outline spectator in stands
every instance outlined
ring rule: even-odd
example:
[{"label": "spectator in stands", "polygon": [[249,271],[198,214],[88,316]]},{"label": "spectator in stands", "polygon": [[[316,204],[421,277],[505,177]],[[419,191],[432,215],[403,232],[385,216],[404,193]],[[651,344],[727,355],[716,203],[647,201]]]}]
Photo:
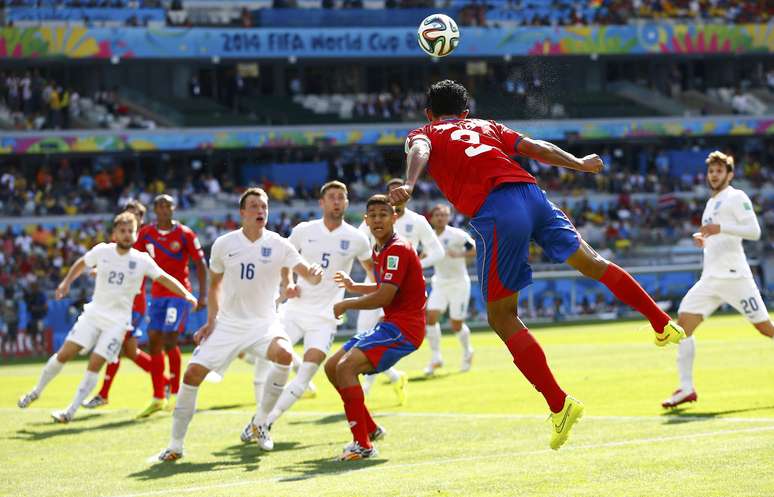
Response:
[{"label": "spectator in stands", "polygon": [[48,304],[46,295],[40,288],[38,282],[34,280],[24,298],[30,317],[26,330],[30,347],[40,353],[45,353],[43,342],[43,333],[45,326],[44,320],[48,311]]},{"label": "spectator in stands", "polygon": [[0,348],[3,354],[15,354],[19,351],[18,334],[20,315],[19,308],[15,293],[14,284],[11,284],[3,289],[3,299],[1,312],[3,324],[2,340],[0,340]]}]

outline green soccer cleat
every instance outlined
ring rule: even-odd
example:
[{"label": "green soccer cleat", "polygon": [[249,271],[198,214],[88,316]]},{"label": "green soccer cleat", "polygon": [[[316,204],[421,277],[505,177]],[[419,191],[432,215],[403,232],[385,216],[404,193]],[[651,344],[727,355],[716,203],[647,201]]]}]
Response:
[{"label": "green soccer cleat", "polygon": [[407,401],[407,391],[408,377],[406,373],[401,371],[402,372],[398,372],[399,376],[398,380],[392,383],[393,388],[398,399],[399,406],[404,406]]},{"label": "green soccer cleat", "polygon": [[146,418],[158,412],[162,411],[165,407],[165,399],[156,399],[154,398],[151,402],[142,412],[137,415],[137,419],[141,419]]},{"label": "green soccer cleat", "polygon": [[670,343],[674,343],[676,344],[686,337],[684,330],[674,321],[670,320],[664,328],[662,333],[655,332],[655,336],[654,340],[656,345],[659,347],[663,347]]},{"label": "green soccer cleat", "polygon": [[565,400],[564,406],[560,412],[556,413],[551,413],[550,417],[553,427],[550,443],[551,449],[558,450],[567,440],[571,429],[583,415],[584,405],[578,400],[568,395]]}]

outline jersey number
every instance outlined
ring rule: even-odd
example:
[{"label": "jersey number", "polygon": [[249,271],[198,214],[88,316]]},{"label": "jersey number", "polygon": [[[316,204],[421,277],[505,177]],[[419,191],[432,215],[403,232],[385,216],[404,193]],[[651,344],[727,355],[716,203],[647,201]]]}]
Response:
[{"label": "jersey number", "polygon": [[469,157],[473,157],[494,149],[492,147],[485,144],[480,144],[480,133],[471,130],[457,129],[451,135],[451,139],[460,141],[473,145],[465,148],[465,154]]},{"label": "jersey number", "polygon": [[112,271],[109,273],[108,282],[110,284],[120,285],[123,283],[124,277],[124,273],[122,272],[118,272]]},{"label": "jersey number", "polygon": [[255,267],[253,263],[243,264],[245,263],[240,263],[241,269],[240,279],[244,279],[251,280],[254,278],[254,271]]},{"label": "jersey number", "polygon": [[331,254],[329,253],[324,253],[323,252],[322,257],[321,267],[325,269],[329,267],[330,263],[330,259],[329,258]]},{"label": "jersey number", "polygon": [[743,308],[744,313],[747,314],[758,311],[759,307],[757,301],[755,297],[750,298],[741,300],[740,302]]}]

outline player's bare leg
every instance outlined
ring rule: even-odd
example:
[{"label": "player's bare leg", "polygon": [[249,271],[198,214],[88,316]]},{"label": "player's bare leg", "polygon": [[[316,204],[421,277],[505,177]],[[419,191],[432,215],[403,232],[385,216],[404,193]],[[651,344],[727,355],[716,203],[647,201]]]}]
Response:
[{"label": "player's bare leg", "polygon": [[582,240],[577,251],[568,258],[566,262],[582,274],[602,283],[621,301],[638,311],[649,320],[655,333],[655,341],[657,346],[663,346],[669,343],[678,343],[685,335],[679,325],[671,320],[668,314],[659,308],[655,302],[630,274],[615,264],[604,259],[589,245]]},{"label": "player's bare leg", "polygon": [[198,389],[200,385],[210,370],[200,364],[192,363],[187,366],[180,389],[176,405],[172,417],[173,418],[171,439],[167,448],[159,454],[158,458],[162,461],[173,461],[182,457],[184,440],[189,425],[195,412]]},{"label": "player's bare leg", "polygon": [[311,348],[305,351],[302,362],[298,368],[296,376],[284,389],[271,412],[269,413],[266,423],[271,425],[298,400],[304,396],[313,378],[326,356],[325,352],[316,348]]},{"label": "player's bare leg", "polygon": [[550,409],[553,427],[550,445],[552,449],[558,449],[566,441],[572,426],[581,418],[584,406],[578,401],[565,393],[557,383],[548,365],[544,351],[517,315],[518,293],[498,300],[487,303],[488,323],[505,343],[514,359],[514,363],[531,384],[543,395]]},{"label": "player's bare leg", "polygon": [[431,350],[431,358],[424,372],[425,376],[430,376],[434,374],[436,370],[443,366],[443,361],[440,347],[441,339],[441,329],[439,319],[442,311],[436,310],[427,310],[426,333],[426,338]]},{"label": "player's bare leg", "polygon": [[99,372],[107,360],[99,354],[93,353],[90,356],[86,371],[71,403],[66,410],[53,412],[51,415],[55,422],[60,423],[67,423],[71,421],[78,409],[97,384],[99,377]]},{"label": "player's bare leg", "polygon": [[326,372],[331,382],[337,389],[344,403],[344,409],[354,441],[346,446],[338,459],[343,461],[364,459],[372,457],[377,454],[375,447],[371,444],[370,433],[377,429],[365,405],[365,400],[362,388],[359,382],[359,375],[373,371],[373,365],[363,352],[354,347],[350,351],[340,350],[330,358],[326,364]]},{"label": "player's bare leg", "polygon": [[94,409],[108,404],[110,390],[121,363],[120,357],[123,356],[131,360],[146,372],[150,372],[150,368],[151,364],[149,355],[138,349],[137,340],[133,335],[128,334],[122,345],[121,355],[114,363],[108,363],[101,388],[97,395],[88,401],[84,403],[83,407]]},{"label": "player's bare leg", "polygon": [[33,402],[37,400],[51,380],[59,374],[66,363],[76,356],[83,347],[71,341],[65,341],[58,351],[51,356],[42,370],[37,384],[32,390],[20,398],[17,403],[18,407],[22,408],[26,408]]},{"label": "player's bare leg", "polygon": [[270,434],[271,424],[268,419],[284,389],[289,375],[292,362],[292,347],[286,338],[278,337],[272,341],[267,351],[267,358],[269,362],[269,367],[266,373],[260,400],[256,407],[256,413],[242,432],[241,439],[245,441],[253,440],[257,441],[261,449],[268,451],[273,450],[274,444]]}]

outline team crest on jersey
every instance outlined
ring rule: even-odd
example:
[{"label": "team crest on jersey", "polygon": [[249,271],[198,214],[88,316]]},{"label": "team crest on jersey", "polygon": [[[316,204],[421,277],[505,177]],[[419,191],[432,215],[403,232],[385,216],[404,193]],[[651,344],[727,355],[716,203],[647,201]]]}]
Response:
[{"label": "team crest on jersey", "polygon": [[399,265],[399,257],[397,256],[388,256],[387,259],[387,270],[397,270]]},{"label": "team crest on jersey", "polygon": [[130,271],[136,269],[137,265],[137,262],[135,261],[129,261],[128,266]]},{"label": "team crest on jersey", "polygon": [[181,248],[181,246],[179,242],[177,241],[172,241],[170,244],[170,249],[175,252],[179,251]]},{"label": "team crest on jersey", "polygon": [[266,258],[270,257],[272,250],[272,248],[270,247],[261,247],[261,256],[265,258]]},{"label": "team crest on jersey", "polygon": [[346,250],[348,249],[350,245],[350,241],[348,240],[340,240],[340,246],[341,250]]},{"label": "team crest on jersey", "polygon": [[413,225],[411,224],[407,224],[406,227],[406,231],[407,233],[411,233],[413,230]]}]

